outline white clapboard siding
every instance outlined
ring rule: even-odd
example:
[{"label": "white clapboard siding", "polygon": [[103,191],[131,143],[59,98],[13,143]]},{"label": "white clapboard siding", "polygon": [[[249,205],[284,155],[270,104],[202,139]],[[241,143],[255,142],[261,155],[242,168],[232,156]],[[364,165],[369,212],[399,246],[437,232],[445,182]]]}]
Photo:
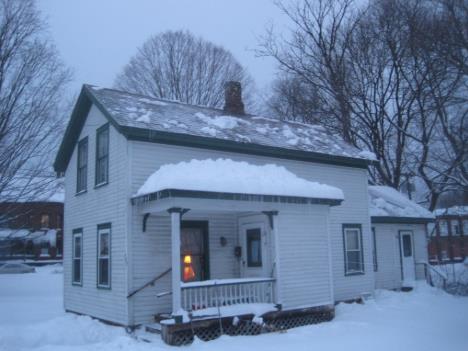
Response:
[{"label": "white clapboard siding", "polygon": [[[128,169],[127,146],[127,140],[110,125],[109,184],[95,189],[95,171],[96,129],[108,122],[98,109],[93,106],[90,111],[80,137],[88,136],[88,157],[87,192],[80,195],[75,195],[76,191],[77,154],[76,146],[67,169],[65,177],[65,190],[66,198],[64,206],[64,306],[67,310],[89,315],[119,324],[127,324],[128,316],[126,296],[127,292],[126,257],[126,212],[129,200],[127,169]],[[108,222],[112,224],[111,247],[111,289],[97,289],[97,225]],[[71,267],[72,231],[76,228],[83,228],[83,286],[72,286]]]},{"label": "white clapboard siding", "polygon": [[[335,300],[346,300],[358,297],[363,293],[372,292],[374,287],[374,276],[373,278],[370,226],[367,189],[367,171],[362,169],[266,157],[219,151],[135,141],[131,141],[131,192],[135,193],[148,177],[162,165],[195,159],[218,158],[228,158],[239,161],[246,161],[253,164],[260,164],[274,163],[285,167],[302,178],[336,186],[343,190],[346,199],[341,206],[332,208],[330,212],[330,222]],[[344,261],[342,227],[342,223],[355,223],[362,224],[365,268],[365,274],[357,276],[344,276]],[[137,274],[142,280],[137,282],[133,279],[131,284],[133,288],[146,279],[150,279],[156,274],[163,271],[169,263],[170,257],[159,258],[166,261],[159,266],[155,259],[147,254],[147,246],[139,242],[140,238],[142,216],[134,210],[132,218],[132,255],[142,260],[132,270],[132,274]],[[151,309],[154,305],[141,306],[137,297],[132,303],[132,308],[144,310]],[[327,273],[328,259],[320,263],[320,269]],[[162,243],[169,249],[170,242]],[[294,243],[295,247],[300,248],[301,243]],[[136,322],[141,317],[134,317]],[[170,310],[169,304],[166,310]]]},{"label": "white clapboard siding", "polygon": [[[148,218],[146,233],[141,231],[142,222],[141,215],[135,214],[132,233],[133,265],[133,285],[131,290],[136,289],[169,268],[171,264],[171,243],[170,216],[152,215]],[[209,242],[210,279],[239,278],[239,264],[234,255],[234,247],[238,245],[237,215],[233,213],[203,213],[199,212],[195,214],[189,212],[183,216],[183,220],[208,220]],[[171,312],[171,296],[157,297],[158,293],[171,292],[171,275],[168,274],[152,286],[142,290],[130,299],[133,310],[134,325],[150,321],[155,314]],[[226,246],[221,246],[220,239],[223,235],[227,240]]]},{"label": "white clapboard siding", "polygon": [[286,206],[282,206],[277,219],[277,232],[279,236],[280,281],[281,299],[284,309],[290,309],[333,304],[332,292],[330,286],[330,279],[328,249],[328,220],[329,210],[327,206],[309,205],[303,207],[302,211],[293,210]]},{"label": "white clapboard siding", "polygon": [[[415,262],[427,261],[427,242],[424,224],[390,224],[379,223],[374,225],[376,236],[376,248],[378,268],[375,274],[375,284],[377,289],[397,289],[401,288],[402,284],[399,236],[399,231],[404,230],[409,230],[413,232],[414,254]],[[416,264],[416,279],[424,279],[424,266]]]}]

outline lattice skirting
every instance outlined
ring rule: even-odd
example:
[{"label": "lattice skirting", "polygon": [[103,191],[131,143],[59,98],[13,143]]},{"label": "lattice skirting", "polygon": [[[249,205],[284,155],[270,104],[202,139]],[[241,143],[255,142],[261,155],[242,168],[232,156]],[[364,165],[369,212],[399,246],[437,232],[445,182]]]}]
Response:
[{"label": "lattice skirting", "polygon": [[162,331],[162,338],[167,344],[177,346],[186,345],[192,343],[195,336],[204,341],[213,340],[224,334],[232,336],[241,335],[257,335],[263,333],[274,332],[307,325],[319,323],[332,320],[334,316],[334,309],[329,307],[323,308],[316,308],[308,310],[277,312],[263,316],[263,323],[259,324],[252,321],[252,315],[240,317],[237,323],[233,323],[233,318],[229,317],[221,319],[214,319],[181,324],[177,325],[163,326]]}]

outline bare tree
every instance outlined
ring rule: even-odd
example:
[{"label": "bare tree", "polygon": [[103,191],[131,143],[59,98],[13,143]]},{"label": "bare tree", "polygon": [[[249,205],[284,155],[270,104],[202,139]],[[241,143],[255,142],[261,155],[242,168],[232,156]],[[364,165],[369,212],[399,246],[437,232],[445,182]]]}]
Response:
[{"label": "bare tree", "polygon": [[321,106],[319,102],[319,97],[314,87],[307,83],[302,81],[300,77],[289,74],[283,74],[273,82],[271,95],[266,99],[266,110],[268,114],[280,119],[285,119],[298,121],[303,123],[322,124],[321,116],[325,118],[321,112]]},{"label": "bare tree", "polygon": [[45,191],[50,191],[49,184],[55,180],[51,167],[51,157],[62,130],[62,125],[59,115],[64,88],[72,74],[62,64],[54,47],[47,38],[45,24],[41,19],[32,0],[17,1],[13,0],[0,0],[0,202],[27,201],[42,196]]},{"label": "bare tree", "polygon": [[197,37],[186,31],[168,31],[154,36],[147,40],[118,76],[115,83],[116,87],[129,91],[159,98],[172,99],[187,103],[222,108],[224,103],[223,83],[233,79],[242,83],[244,99],[247,106],[252,106],[253,81],[247,72],[230,52],[221,47]]},{"label": "bare tree", "polygon": [[[466,36],[466,0],[377,0],[358,10],[351,0],[306,1],[278,5],[291,20],[293,27],[289,37],[274,35],[270,29],[262,43],[261,54],[273,56],[286,74],[287,82],[281,81],[274,86],[270,106],[282,108],[281,113],[299,112],[316,114],[315,118],[309,115],[303,120],[322,124],[333,131],[338,131],[347,140],[357,146],[369,149],[375,153],[379,163],[369,171],[373,182],[399,188],[408,176],[420,177],[426,187],[428,204],[431,210],[436,206],[439,196],[445,192],[466,187],[467,147],[467,111],[466,94],[467,88],[464,70],[467,52],[463,46]],[[303,92],[294,96],[287,95],[290,87]],[[305,110],[303,106],[313,106],[314,112]],[[452,39],[447,38],[445,33],[451,33]],[[294,83],[299,78],[300,85]]]},{"label": "bare tree", "polygon": [[294,27],[289,36],[279,38],[271,28],[262,40],[259,54],[274,57],[280,65],[280,69],[293,76],[300,78],[303,83],[311,86],[314,91],[318,92],[323,124],[327,123],[329,128],[342,135],[345,140],[354,143],[351,131],[351,113],[348,92],[345,78],[347,74],[346,53],[354,22],[353,0],[306,0],[299,2],[277,1],[278,5],[291,21]]}]

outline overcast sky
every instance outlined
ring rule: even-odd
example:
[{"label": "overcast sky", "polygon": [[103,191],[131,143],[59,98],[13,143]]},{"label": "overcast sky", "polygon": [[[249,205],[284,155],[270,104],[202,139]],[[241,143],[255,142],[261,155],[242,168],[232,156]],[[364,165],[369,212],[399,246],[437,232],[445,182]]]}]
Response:
[{"label": "overcast sky", "polygon": [[271,0],[66,0],[39,0],[39,7],[49,23],[51,33],[64,61],[75,71],[75,81],[72,88],[76,92],[83,83],[111,87],[116,76],[129,59],[149,36],[167,30],[186,29],[231,51],[235,56],[249,71],[254,78],[259,88],[265,87],[272,79],[275,69],[274,61],[269,58],[257,58],[252,50],[257,46],[259,36],[263,34],[267,25],[272,22],[278,25],[286,23],[284,17]]}]

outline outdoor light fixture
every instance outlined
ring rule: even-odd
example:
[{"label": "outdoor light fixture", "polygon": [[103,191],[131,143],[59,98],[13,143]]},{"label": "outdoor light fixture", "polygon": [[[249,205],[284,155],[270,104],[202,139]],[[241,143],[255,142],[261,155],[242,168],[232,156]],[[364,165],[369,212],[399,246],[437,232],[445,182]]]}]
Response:
[{"label": "outdoor light fixture", "polygon": [[227,245],[227,239],[223,236],[221,237],[220,238],[220,245],[223,247]]}]

